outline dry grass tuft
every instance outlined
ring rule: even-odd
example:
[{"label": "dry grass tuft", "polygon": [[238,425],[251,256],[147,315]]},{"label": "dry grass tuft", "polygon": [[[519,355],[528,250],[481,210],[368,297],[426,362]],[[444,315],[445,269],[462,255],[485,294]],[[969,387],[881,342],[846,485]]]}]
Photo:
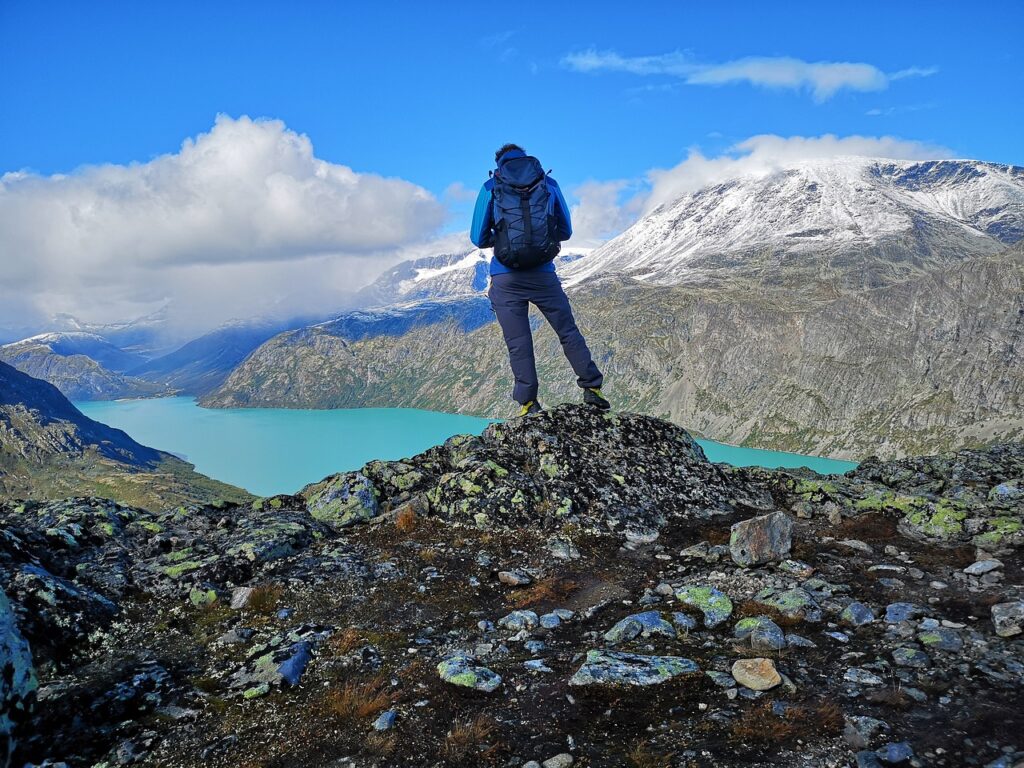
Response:
[{"label": "dry grass tuft", "polygon": [[387,757],[393,754],[397,748],[398,744],[396,736],[391,733],[372,732],[366,738],[365,742],[367,750],[372,754],[378,757]]},{"label": "dry grass tuft", "polygon": [[476,757],[482,757],[494,750],[495,745],[486,745],[485,749],[480,752],[474,752],[479,745],[485,745],[497,729],[497,722],[487,714],[480,714],[473,720],[462,723],[456,723],[449,732],[442,748],[442,756],[449,761],[463,761],[472,754]]},{"label": "dry grass tuft", "polygon": [[640,741],[625,756],[635,768],[671,768],[675,754],[655,752],[648,743]]},{"label": "dry grass tuft", "polygon": [[339,688],[331,689],[327,695],[329,710],[343,720],[363,720],[380,713],[392,703],[392,694],[388,691],[389,681],[386,676],[381,675],[365,681],[351,681]]},{"label": "dry grass tuft", "polygon": [[357,647],[363,640],[362,631],[355,627],[349,627],[333,635],[328,641],[327,646],[333,655],[339,656],[347,654]]},{"label": "dry grass tuft", "polygon": [[843,730],[844,720],[841,708],[832,700],[823,700],[789,708],[782,716],[773,713],[771,701],[766,700],[745,711],[732,725],[731,736],[738,741],[748,743],[776,744],[795,738],[806,738],[838,735]]},{"label": "dry grass tuft", "polygon": [[255,586],[246,604],[245,608],[256,613],[263,614],[269,614],[275,610],[284,592],[284,588],[279,585],[268,585]]},{"label": "dry grass tuft", "polygon": [[790,628],[802,624],[801,619],[788,617],[782,614],[777,608],[751,600],[745,600],[735,606],[733,619],[737,620],[748,617],[765,616],[772,620],[781,628]]},{"label": "dry grass tuft", "polygon": [[406,506],[397,513],[395,520],[395,527],[398,532],[405,534],[411,533],[418,526],[418,516],[415,510],[412,506]]},{"label": "dry grass tuft", "polygon": [[522,608],[539,603],[561,601],[568,597],[577,587],[577,583],[567,578],[557,577],[549,577],[538,581],[530,586],[515,591],[508,598],[510,604],[517,608]]}]

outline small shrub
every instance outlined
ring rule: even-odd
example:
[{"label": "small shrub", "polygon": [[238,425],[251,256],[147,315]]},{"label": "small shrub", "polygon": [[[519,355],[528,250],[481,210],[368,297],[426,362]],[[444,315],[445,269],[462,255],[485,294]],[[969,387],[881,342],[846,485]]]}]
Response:
[{"label": "small shrub", "polygon": [[392,695],[387,689],[389,682],[386,676],[378,676],[366,681],[351,681],[339,688],[332,689],[328,694],[328,709],[342,720],[363,720],[378,714],[388,707],[392,701]]},{"label": "small shrub", "polygon": [[664,753],[656,752],[645,742],[640,741],[625,756],[635,768],[670,768],[674,757],[674,753]]},{"label": "small shrub", "polygon": [[509,597],[509,601],[515,608],[522,608],[539,603],[559,601],[563,600],[576,589],[576,583],[570,579],[559,577],[549,577],[538,581],[530,586],[513,592]]},{"label": "small shrub", "polygon": [[443,757],[451,761],[459,761],[468,757],[478,745],[483,744],[492,736],[498,726],[493,718],[485,714],[479,714],[474,720],[463,723],[456,723],[449,732],[443,745],[442,750]]},{"label": "small shrub", "polygon": [[268,614],[273,612],[276,608],[284,592],[284,588],[279,585],[261,585],[254,588],[245,607],[249,610],[261,614]]},{"label": "small shrub", "polygon": [[361,631],[355,627],[349,627],[333,635],[328,642],[328,647],[332,654],[338,656],[344,655],[350,652],[358,646],[363,640]]},{"label": "small shrub", "polygon": [[395,521],[395,527],[400,533],[407,534],[413,531],[417,527],[418,521],[418,516],[415,510],[412,506],[407,506],[397,513]]}]

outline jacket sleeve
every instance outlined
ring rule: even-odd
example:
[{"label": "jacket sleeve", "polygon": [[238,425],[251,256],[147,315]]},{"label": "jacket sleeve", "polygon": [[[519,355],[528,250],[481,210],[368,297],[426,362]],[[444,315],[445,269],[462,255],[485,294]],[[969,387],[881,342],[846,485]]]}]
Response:
[{"label": "jacket sleeve", "polygon": [[470,238],[474,245],[480,248],[492,247],[494,243],[491,198],[491,187],[489,182],[485,182],[480,191],[476,200],[470,232]]},{"label": "jacket sleeve", "polygon": [[548,178],[549,185],[554,196],[554,209],[556,220],[557,232],[559,241],[565,241],[571,238],[572,234],[571,216],[569,208],[562,194],[559,186],[555,180],[549,177]]}]

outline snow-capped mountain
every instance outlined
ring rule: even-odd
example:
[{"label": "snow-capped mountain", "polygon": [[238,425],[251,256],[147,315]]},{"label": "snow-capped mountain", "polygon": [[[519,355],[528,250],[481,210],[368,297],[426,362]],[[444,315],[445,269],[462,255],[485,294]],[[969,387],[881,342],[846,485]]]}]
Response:
[{"label": "snow-capped mountain", "polygon": [[[361,292],[360,301],[368,306],[382,306],[411,301],[478,295],[487,290],[491,249],[466,248],[458,251],[424,257],[403,262],[382,274],[376,281]],[[567,265],[589,254],[592,249],[575,248],[566,246],[555,262],[560,271]]]},{"label": "snow-capped mountain", "polygon": [[704,188],[661,206],[585,259],[563,271],[563,276],[570,285],[601,274],[618,273],[659,284],[702,282],[725,273],[780,280],[813,277],[865,286],[881,284],[911,274],[920,267],[996,252],[1024,237],[1024,168],[966,160],[914,162],[854,157],[808,160],[766,175],[740,177]]},{"label": "snow-capped mountain", "polygon": [[33,352],[52,354],[64,357],[79,355],[87,356],[110,371],[121,373],[144,362],[145,358],[137,354],[123,350],[97,334],[79,331],[45,333],[0,346],[0,358],[17,358]]}]

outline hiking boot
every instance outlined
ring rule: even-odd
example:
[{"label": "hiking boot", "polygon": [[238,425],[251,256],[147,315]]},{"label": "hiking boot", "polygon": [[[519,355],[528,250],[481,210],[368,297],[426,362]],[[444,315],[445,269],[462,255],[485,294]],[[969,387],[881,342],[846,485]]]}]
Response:
[{"label": "hiking boot", "polygon": [[591,405],[602,411],[607,411],[611,409],[611,404],[603,395],[600,388],[585,388],[583,398],[584,403]]},{"label": "hiking boot", "polygon": [[518,415],[521,417],[533,414],[541,413],[544,410],[538,402],[532,400],[522,405],[521,409]]}]

